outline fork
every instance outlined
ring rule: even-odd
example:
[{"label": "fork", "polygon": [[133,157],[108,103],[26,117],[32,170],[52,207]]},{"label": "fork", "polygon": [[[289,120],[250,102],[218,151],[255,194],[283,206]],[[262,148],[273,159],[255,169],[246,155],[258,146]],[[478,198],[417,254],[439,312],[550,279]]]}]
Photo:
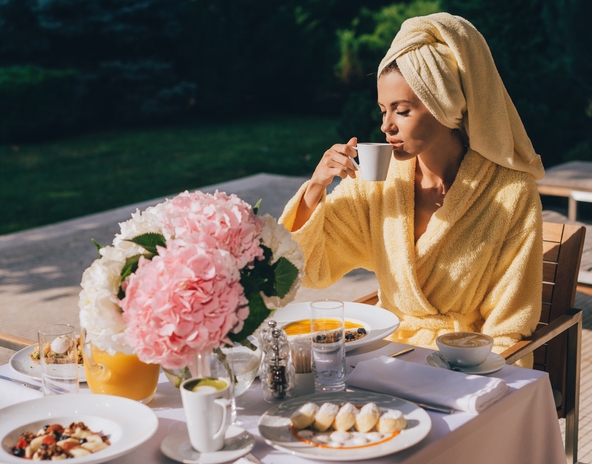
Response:
[{"label": "fork", "polygon": [[247,460],[253,463],[258,464],[264,464],[264,463],[251,453],[248,453],[248,454],[244,456]]}]

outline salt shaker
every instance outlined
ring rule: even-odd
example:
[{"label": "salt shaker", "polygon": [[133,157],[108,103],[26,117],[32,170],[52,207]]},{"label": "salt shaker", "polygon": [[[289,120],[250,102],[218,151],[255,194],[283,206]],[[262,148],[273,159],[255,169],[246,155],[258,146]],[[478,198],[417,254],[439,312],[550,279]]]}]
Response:
[{"label": "salt shaker", "polygon": [[277,323],[273,320],[268,320],[268,328],[264,328],[261,332],[261,343],[264,357],[259,374],[261,382],[261,386],[264,391],[266,401],[271,402],[283,399],[291,396],[290,390],[292,389],[294,382],[294,368],[291,362],[289,342],[285,331],[277,327]]}]

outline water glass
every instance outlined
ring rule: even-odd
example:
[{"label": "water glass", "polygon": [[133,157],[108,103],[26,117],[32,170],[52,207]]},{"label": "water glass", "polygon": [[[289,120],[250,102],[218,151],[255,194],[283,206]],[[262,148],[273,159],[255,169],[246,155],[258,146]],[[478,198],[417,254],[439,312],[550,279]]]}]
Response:
[{"label": "water glass", "polygon": [[73,393],[78,393],[79,389],[78,368],[78,355],[77,338],[74,332],[74,326],[67,324],[51,324],[41,327],[38,331],[38,339],[40,350],[40,362],[43,394],[46,396]]},{"label": "water glass", "polygon": [[340,391],[345,389],[346,364],[345,359],[345,331],[344,302],[336,300],[326,299],[311,302],[312,363],[315,385],[315,391],[319,392],[334,391]]}]

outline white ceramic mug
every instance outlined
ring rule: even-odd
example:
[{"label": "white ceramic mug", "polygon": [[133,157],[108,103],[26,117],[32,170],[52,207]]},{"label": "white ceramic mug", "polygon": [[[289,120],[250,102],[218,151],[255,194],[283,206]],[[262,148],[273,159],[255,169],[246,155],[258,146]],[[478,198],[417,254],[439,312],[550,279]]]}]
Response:
[{"label": "white ceramic mug", "polygon": [[225,433],[230,423],[230,402],[227,397],[229,388],[228,380],[218,377],[210,378],[191,378],[184,381],[180,387],[183,405],[186,417],[189,436],[192,447],[198,452],[207,453],[221,450],[224,446]]},{"label": "white ceramic mug", "polygon": [[358,153],[359,167],[364,181],[382,181],[386,180],[392,155],[392,146],[387,143],[358,143],[356,149]]},{"label": "white ceramic mug", "polygon": [[493,345],[493,338],[488,335],[476,332],[451,332],[437,337],[436,342],[439,350],[449,363],[462,367],[470,367],[478,365],[484,362],[491,352]]}]

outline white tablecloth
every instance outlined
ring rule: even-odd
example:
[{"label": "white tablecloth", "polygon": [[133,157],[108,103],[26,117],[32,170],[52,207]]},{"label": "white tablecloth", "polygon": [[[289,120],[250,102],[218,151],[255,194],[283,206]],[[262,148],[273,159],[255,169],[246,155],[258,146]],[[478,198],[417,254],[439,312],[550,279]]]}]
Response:
[{"label": "white tablecloth", "polygon": [[[422,442],[404,451],[365,462],[380,463],[496,464],[529,463],[546,464],[565,463],[565,456],[548,375],[539,371],[508,366],[504,366],[499,372],[490,375],[504,379],[511,389],[509,394],[480,414],[463,413],[457,412],[451,415],[428,411],[432,421],[432,430]],[[159,463],[168,464],[174,462],[161,453],[160,444],[169,434],[185,427],[185,420],[179,393],[162,374],[155,399],[149,404],[159,418],[159,427],[154,437],[141,447],[115,461],[119,464],[148,464]],[[237,399],[238,415],[238,425],[244,428],[257,439],[252,453],[267,464],[287,464],[308,463],[312,461],[278,451],[266,444],[259,435],[257,425],[259,418],[271,405],[263,401],[262,392],[256,384]],[[347,364],[349,369],[359,361],[370,357],[392,353],[406,346],[398,344],[380,341],[368,347],[362,347],[348,354]],[[406,361],[424,363],[429,350],[416,347],[414,351],[403,356]],[[0,374],[28,381],[32,380],[13,372],[7,364],[0,367]],[[89,394],[83,383],[80,393]]]}]

